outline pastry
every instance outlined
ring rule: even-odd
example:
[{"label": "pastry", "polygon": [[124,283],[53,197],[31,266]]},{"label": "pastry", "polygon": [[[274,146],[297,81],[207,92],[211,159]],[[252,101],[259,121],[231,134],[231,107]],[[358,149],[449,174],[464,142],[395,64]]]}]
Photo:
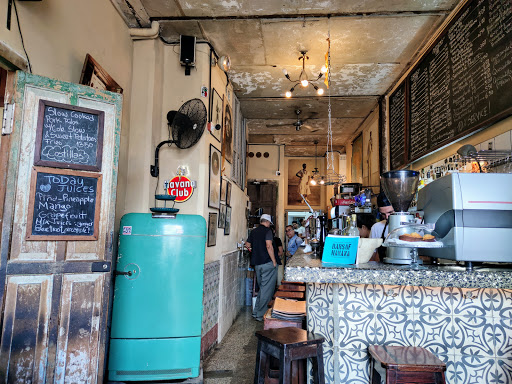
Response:
[{"label": "pastry", "polygon": [[422,241],[423,239],[421,235],[415,232],[414,232],[410,234],[404,234],[399,236],[399,239],[405,241],[414,242],[418,241]]},{"label": "pastry", "polygon": [[435,236],[429,234],[425,234],[423,237],[423,241],[430,242],[435,242],[436,240],[435,241]]}]

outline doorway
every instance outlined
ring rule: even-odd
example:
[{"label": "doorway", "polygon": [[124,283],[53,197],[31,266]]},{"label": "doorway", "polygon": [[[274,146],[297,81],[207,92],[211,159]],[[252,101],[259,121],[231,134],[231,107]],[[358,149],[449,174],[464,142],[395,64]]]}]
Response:
[{"label": "doorway", "polygon": [[276,227],[276,233],[279,233],[279,229],[277,226],[276,213],[277,209],[278,187],[276,181],[261,181],[253,180],[248,182],[247,190],[251,207],[249,218],[248,228],[249,230],[259,225],[259,217],[262,214],[270,214]]}]

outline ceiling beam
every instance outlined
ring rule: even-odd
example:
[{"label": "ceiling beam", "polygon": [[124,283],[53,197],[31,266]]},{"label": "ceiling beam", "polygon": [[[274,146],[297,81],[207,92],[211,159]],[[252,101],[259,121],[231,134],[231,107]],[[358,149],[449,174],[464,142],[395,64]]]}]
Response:
[{"label": "ceiling beam", "polygon": [[151,21],[195,21],[214,20],[218,21],[225,20],[260,20],[283,19],[290,19],[298,21],[302,21],[310,19],[337,18],[358,18],[381,17],[405,17],[428,16],[445,16],[449,14],[450,10],[443,10],[433,11],[401,11],[385,12],[381,11],[371,12],[342,12],[329,14],[315,13],[309,13],[301,15],[293,14],[250,15],[239,15],[217,16],[167,16],[151,17]]}]

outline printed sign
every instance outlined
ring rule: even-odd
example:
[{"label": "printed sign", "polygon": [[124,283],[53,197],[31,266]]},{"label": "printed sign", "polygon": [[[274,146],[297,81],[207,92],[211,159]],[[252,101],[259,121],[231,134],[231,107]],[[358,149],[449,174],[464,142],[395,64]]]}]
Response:
[{"label": "printed sign", "polygon": [[176,196],[175,202],[183,202],[187,200],[192,196],[193,190],[193,182],[185,176],[177,176],[169,181],[168,188],[168,194]]},{"label": "printed sign", "polygon": [[355,264],[358,250],[359,236],[346,236],[328,235],[325,241],[322,256],[322,263],[341,264]]}]

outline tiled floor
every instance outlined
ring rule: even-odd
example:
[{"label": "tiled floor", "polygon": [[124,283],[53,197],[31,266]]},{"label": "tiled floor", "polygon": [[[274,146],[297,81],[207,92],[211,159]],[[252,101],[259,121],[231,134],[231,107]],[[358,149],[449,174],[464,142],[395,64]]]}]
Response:
[{"label": "tiled floor", "polygon": [[252,319],[250,306],[244,306],[235,321],[222,341],[208,358],[203,362],[203,370],[204,384],[252,384],[254,380],[254,370],[256,358],[257,340],[253,333],[264,328],[262,323]]}]

